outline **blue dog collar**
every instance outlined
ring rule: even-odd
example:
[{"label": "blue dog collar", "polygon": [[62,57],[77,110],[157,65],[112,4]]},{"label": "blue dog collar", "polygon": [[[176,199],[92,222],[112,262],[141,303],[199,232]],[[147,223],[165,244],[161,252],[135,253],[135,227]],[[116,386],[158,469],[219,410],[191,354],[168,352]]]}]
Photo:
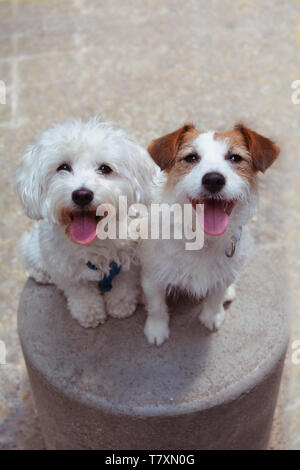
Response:
[{"label": "blue dog collar", "polygon": [[[98,285],[100,292],[105,293],[105,292],[109,292],[112,288],[112,282],[114,278],[115,277],[120,273],[121,267],[119,266],[114,261],[110,263],[110,269],[109,274],[104,276],[102,280],[98,282]],[[90,262],[87,263],[88,268],[94,270],[98,270],[98,268]]]}]

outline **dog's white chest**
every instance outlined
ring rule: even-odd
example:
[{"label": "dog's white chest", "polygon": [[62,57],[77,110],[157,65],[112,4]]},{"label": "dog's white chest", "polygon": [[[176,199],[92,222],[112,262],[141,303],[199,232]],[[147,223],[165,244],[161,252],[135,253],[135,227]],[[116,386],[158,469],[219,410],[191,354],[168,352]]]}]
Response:
[{"label": "dog's white chest", "polygon": [[245,242],[246,234],[243,234],[235,247],[235,251],[232,257],[228,257],[232,248],[231,237],[215,242],[209,242],[200,250],[191,251],[183,250],[181,245],[175,241],[164,241],[164,247],[158,252],[156,264],[156,270],[158,278],[167,286],[177,286],[189,292],[194,295],[202,297],[206,295],[208,290],[222,286],[228,286],[234,281],[246,256],[246,244]]}]

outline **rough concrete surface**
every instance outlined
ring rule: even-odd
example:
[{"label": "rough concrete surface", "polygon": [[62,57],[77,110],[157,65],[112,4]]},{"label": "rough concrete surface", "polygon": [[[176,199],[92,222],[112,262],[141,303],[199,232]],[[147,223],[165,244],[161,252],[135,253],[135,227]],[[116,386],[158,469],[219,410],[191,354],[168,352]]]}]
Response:
[{"label": "rough concrete surface", "polygon": [[[145,0],[138,2],[131,0],[41,0],[1,0],[0,5],[0,79],[6,82],[6,105],[0,104],[1,194],[1,236],[0,337],[7,345],[7,365],[0,367],[0,448],[44,448],[38,426],[16,331],[16,313],[18,301],[26,276],[20,261],[17,244],[21,235],[29,226],[11,189],[11,181],[23,148],[48,126],[70,117],[84,117],[98,113],[105,119],[114,120],[132,132],[145,145],[153,138],[174,128],[186,120],[196,120],[202,128],[225,128],[240,120],[277,140],[282,149],[281,158],[262,179],[260,214],[252,224],[257,243],[284,275],[281,296],[288,292],[291,316],[291,340],[300,339],[299,214],[300,183],[299,179],[300,155],[300,106],[291,102],[291,83],[300,77],[299,59],[300,41],[300,5],[298,1],[258,0],[217,1],[191,0],[183,4],[180,0]],[[290,347],[274,424],[270,448],[300,448],[300,365],[292,365]]]}]

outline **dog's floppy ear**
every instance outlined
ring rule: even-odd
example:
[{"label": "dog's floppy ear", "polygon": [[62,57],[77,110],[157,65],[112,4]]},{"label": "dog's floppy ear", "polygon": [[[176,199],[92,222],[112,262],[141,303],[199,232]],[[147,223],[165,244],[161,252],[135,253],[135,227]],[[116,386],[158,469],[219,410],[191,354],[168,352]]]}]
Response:
[{"label": "dog's floppy ear", "polygon": [[43,188],[41,174],[41,169],[39,163],[39,149],[37,144],[28,148],[23,155],[21,163],[17,170],[14,185],[15,192],[19,196],[26,215],[31,218],[37,220],[42,218],[42,198]]},{"label": "dog's floppy ear", "polygon": [[240,131],[243,136],[245,142],[248,150],[253,159],[255,169],[264,172],[271,166],[276,159],[280,151],[279,147],[275,143],[269,139],[251,130],[242,124],[235,125],[236,130]]},{"label": "dog's floppy ear", "polygon": [[164,170],[171,167],[174,162],[179,149],[183,141],[184,135],[189,131],[195,128],[193,124],[185,124],[185,125],[173,132],[152,141],[148,148],[148,151],[153,159],[162,170]]}]

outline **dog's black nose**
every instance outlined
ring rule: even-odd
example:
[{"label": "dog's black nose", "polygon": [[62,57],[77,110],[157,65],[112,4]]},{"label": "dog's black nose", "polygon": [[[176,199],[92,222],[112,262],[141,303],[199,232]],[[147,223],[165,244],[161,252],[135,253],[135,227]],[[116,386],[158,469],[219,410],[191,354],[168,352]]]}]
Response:
[{"label": "dog's black nose", "polygon": [[224,186],[226,181],[224,176],[221,174],[217,172],[211,172],[206,174],[205,174],[202,179],[202,183],[207,190],[212,193],[215,193],[221,190]]},{"label": "dog's black nose", "polygon": [[92,191],[85,188],[81,188],[72,192],[72,199],[75,204],[81,207],[83,207],[87,205],[93,200],[94,194]]}]

